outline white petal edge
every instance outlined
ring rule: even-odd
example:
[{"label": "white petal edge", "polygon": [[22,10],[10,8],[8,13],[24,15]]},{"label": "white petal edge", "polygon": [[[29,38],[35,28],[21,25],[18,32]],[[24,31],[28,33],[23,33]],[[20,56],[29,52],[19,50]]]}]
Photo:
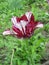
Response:
[{"label": "white petal edge", "polygon": [[32,12],[26,12],[25,14],[28,20],[29,22],[32,14]]},{"label": "white petal edge", "polygon": [[43,28],[43,24],[39,24],[35,27],[42,28]]},{"label": "white petal edge", "polygon": [[5,31],[4,30],[3,35],[10,35],[12,33],[9,31]]},{"label": "white petal edge", "polygon": [[13,31],[5,31],[1,34],[6,35],[16,35],[17,33]]},{"label": "white petal edge", "polygon": [[24,31],[25,34],[25,26],[26,26],[28,22],[23,20],[21,20],[21,25]]}]

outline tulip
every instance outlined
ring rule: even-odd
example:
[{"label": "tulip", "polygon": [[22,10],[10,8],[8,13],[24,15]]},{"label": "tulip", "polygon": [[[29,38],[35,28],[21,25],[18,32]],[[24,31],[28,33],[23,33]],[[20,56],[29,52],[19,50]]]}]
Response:
[{"label": "tulip", "polygon": [[41,22],[35,21],[34,16],[32,13],[33,12],[26,12],[23,16],[19,17],[14,16],[11,18],[12,24],[13,22],[12,29],[13,30],[7,30],[3,32],[3,35],[12,35],[10,34],[14,35],[19,38],[28,38],[32,36],[36,28],[43,28],[43,24]]}]

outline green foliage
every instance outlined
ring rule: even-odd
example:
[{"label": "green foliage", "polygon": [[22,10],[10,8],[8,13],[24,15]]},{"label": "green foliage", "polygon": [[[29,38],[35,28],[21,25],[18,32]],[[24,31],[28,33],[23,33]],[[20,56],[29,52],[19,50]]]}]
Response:
[{"label": "green foliage", "polygon": [[48,17],[49,17],[48,9],[49,10],[48,6],[49,6],[47,2],[43,0],[42,2],[42,0],[37,2],[36,2],[32,4],[31,3],[32,9],[32,11],[35,16],[35,19],[43,22],[48,22],[49,21]]},{"label": "green foliage", "polygon": [[[14,56],[13,54],[12,64],[14,65],[18,64],[16,65],[29,65],[27,64],[31,65],[35,65],[39,63],[41,58],[42,58],[42,55],[44,51],[45,47],[45,39],[42,35],[41,33],[36,34],[36,33],[29,39],[18,39],[11,36],[2,37],[0,41],[0,49],[4,52],[1,52],[0,53],[2,53],[3,57],[4,55],[3,54],[5,54],[5,56],[3,64],[6,65],[10,63],[11,63],[11,59],[13,52],[12,50],[14,50]],[[4,49],[4,50],[1,49],[5,48]],[[0,63],[2,63],[1,61]],[[3,43],[4,43],[4,44],[3,45]],[[2,56],[1,57],[2,59]],[[2,60],[3,62],[3,59]]]},{"label": "green foliage", "polygon": [[[47,0],[40,0],[42,1],[38,0],[34,1],[36,0],[26,0],[28,1],[24,0],[0,0],[0,65],[11,65],[9,64],[14,65],[41,65],[39,64],[40,62],[40,58],[41,60],[43,53],[44,55],[45,46],[45,42],[46,42],[48,38],[46,39],[42,33],[41,33],[43,30],[47,32],[48,34],[49,32],[49,24],[47,23],[49,20],[49,13],[48,15],[49,11],[48,13],[49,10],[48,5],[46,1]],[[2,33],[5,29],[10,28],[11,28],[12,24],[11,21],[11,17],[14,16],[20,16],[27,11],[30,10],[32,11],[34,15],[36,20],[39,21],[43,22],[44,24],[44,28],[43,29],[39,29],[35,30],[34,35],[30,38],[24,39],[20,39],[10,36],[3,36]],[[45,24],[46,23],[48,24]]]},{"label": "green foliage", "polygon": [[25,3],[25,1],[19,0],[20,1],[16,0],[18,1],[14,0],[8,0],[10,10],[11,9],[23,9],[23,7]]}]

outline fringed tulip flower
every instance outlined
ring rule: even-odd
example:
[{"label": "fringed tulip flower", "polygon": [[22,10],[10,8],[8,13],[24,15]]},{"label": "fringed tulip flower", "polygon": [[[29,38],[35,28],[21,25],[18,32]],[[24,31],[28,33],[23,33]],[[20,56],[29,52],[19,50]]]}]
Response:
[{"label": "fringed tulip flower", "polygon": [[33,12],[26,12],[23,16],[19,17],[13,16],[11,20],[13,24],[12,27],[12,32],[11,30],[7,30],[3,32],[3,35],[8,35],[12,34],[19,38],[24,38],[31,37],[34,32],[35,29],[39,27],[41,27],[39,28],[43,27],[43,24],[40,22],[35,21],[34,17],[32,13]]}]

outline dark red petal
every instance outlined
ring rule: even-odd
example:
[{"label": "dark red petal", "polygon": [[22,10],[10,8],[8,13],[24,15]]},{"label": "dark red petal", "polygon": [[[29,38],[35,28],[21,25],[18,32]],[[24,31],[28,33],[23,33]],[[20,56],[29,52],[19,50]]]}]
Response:
[{"label": "dark red petal", "polygon": [[32,13],[30,21],[34,21],[34,17]]},{"label": "dark red petal", "polygon": [[20,22],[20,18],[18,17],[16,17],[17,22]]},{"label": "dark red petal", "polygon": [[21,15],[21,20],[28,21],[27,17],[25,16],[27,15],[23,15],[22,17]]},{"label": "dark red petal", "polygon": [[32,21],[28,23],[26,27],[26,36],[29,37],[33,34],[34,30],[34,26],[35,28],[34,23],[33,21]]},{"label": "dark red petal", "polygon": [[14,28],[12,28],[14,32],[18,33],[15,35],[20,38],[24,36],[23,35],[21,31],[17,28],[14,26],[12,27]]}]

